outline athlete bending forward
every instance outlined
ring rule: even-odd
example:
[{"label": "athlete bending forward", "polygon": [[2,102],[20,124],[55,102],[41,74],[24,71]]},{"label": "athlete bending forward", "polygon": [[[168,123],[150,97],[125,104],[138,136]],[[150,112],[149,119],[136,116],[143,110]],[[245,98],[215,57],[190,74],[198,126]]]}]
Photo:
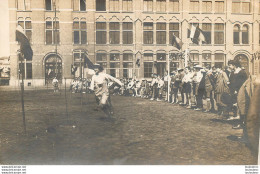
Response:
[{"label": "athlete bending forward", "polygon": [[97,103],[108,117],[110,117],[113,113],[113,111],[110,96],[108,86],[108,81],[113,81],[117,83],[121,86],[123,85],[119,80],[103,72],[103,67],[99,65],[95,64],[94,67],[95,75],[92,76],[92,78],[90,86],[90,90],[93,90],[95,94]]}]

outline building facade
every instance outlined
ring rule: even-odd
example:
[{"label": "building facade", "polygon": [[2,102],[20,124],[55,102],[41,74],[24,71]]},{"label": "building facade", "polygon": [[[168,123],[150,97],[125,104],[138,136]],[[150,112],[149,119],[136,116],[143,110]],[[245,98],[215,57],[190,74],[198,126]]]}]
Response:
[{"label": "building facade", "polygon": [[[259,74],[260,68],[258,52],[260,47],[260,0],[254,0],[62,0],[9,0],[10,50],[10,64],[11,74],[10,85],[15,86],[19,85],[19,68],[24,67],[25,84],[36,86],[46,85],[56,76],[61,80],[75,78],[71,73],[72,65],[79,67],[74,76],[86,76],[87,69],[83,66],[83,53],[93,62],[102,64],[108,74],[120,78],[150,78],[152,73],[163,75],[170,67],[170,71],[183,66],[183,61],[178,56],[180,52],[189,49],[191,64],[226,66],[229,59],[238,59],[247,72],[254,75]],[[18,24],[22,26],[31,43],[34,53],[32,61],[20,62],[17,52],[19,46],[15,38],[15,30]],[[199,45],[193,44],[188,36],[192,25],[198,25],[205,33],[207,42]],[[184,44],[180,50],[172,46],[173,33],[181,39]]]}]

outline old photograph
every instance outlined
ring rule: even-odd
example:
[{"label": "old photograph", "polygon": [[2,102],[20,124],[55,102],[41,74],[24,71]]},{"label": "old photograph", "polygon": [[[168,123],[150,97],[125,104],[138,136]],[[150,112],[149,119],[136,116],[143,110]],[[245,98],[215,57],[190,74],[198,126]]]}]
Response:
[{"label": "old photograph", "polygon": [[0,141],[0,165],[254,165],[259,165],[259,151],[260,75],[260,0],[254,0],[1,0],[0,5]]}]

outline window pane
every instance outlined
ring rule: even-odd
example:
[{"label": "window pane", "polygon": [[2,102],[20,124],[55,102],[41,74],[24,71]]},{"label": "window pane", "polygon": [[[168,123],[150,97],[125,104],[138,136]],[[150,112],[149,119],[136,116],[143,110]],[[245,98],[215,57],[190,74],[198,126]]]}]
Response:
[{"label": "window pane", "polygon": [[54,29],[59,29],[59,21],[57,21],[55,22],[54,20],[53,25]]},{"label": "window pane", "polygon": [[52,22],[50,21],[46,21],[46,28],[48,29],[52,29]]},{"label": "window pane", "polygon": [[87,42],[87,32],[85,31],[81,31],[81,44],[86,44]]},{"label": "window pane", "polygon": [[79,29],[79,22],[73,22],[73,29]]},{"label": "window pane", "polygon": [[126,62],[128,63],[123,63],[123,68],[133,68],[133,63],[131,62]]},{"label": "window pane", "polygon": [[224,1],[216,1],[215,4],[215,12],[218,13],[224,13]]},{"label": "window pane", "polygon": [[146,23],[148,22],[144,23],[144,30],[153,30],[153,23]]},{"label": "window pane", "polygon": [[119,44],[120,32],[111,31],[110,34],[110,44]]},{"label": "window pane", "polygon": [[133,42],[133,32],[131,31],[124,31],[123,34],[123,44],[132,44]]},{"label": "window pane", "polygon": [[86,0],[80,0],[80,11],[86,11],[86,3],[85,5]]},{"label": "window pane", "polygon": [[199,12],[199,1],[197,1],[191,0],[190,3],[190,12],[194,12],[195,13]]},{"label": "window pane", "polygon": [[191,59],[194,61],[199,61],[199,54],[197,53],[191,53],[190,56],[191,54]]},{"label": "window pane", "polygon": [[157,60],[160,61],[165,61],[166,59],[166,54],[164,53],[157,53]]},{"label": "window pane", "polygon": [[81,22],[80,27],[82,30],[86,30],[87,29],[86,22]]},{"label": "window pane", "polygon": [[106,0],[96,0],[96,11],[106,11]]},{"label": "window pane", "polygon": [[113,23],[109,23],[109,29],[112,30],[119,30],[120,28],[119,23],[117,22],[111,22]]},{"label": "window pane", "polygon": [[96,43],[99,44],[106,44],[106,32],[104,31],[97,31],[96,34]]},{"label": "window pane", "polygon": [[224,54],[222,53],[216,53],[215,56],[215,61],[224,61]]},{"label": "window pane", "polygon": [[79,31],[74,31],[74,44],[79,44]]},{"label": "window pane", "polygon": [[149,31],[150,32],[144,32],[144,44],[153,44],[153,32]]},{"label": "window pane", "polygon": [[156,34],[156,43],[159,44],[166,44],[166,32],[164,31],[157,31]]},{"label": "window pane", "polygon": [[211,44],[211,24],[202,24],[202,29],[205,36],[206,42],[206,44]]},{"label": "window pane", "polygon": [[143,1],[144,5],[143,3],[144,7],[144,11],[153,11],[153,0],[145,0]]},{"label": "window pane", "polygon": [[232,2],[232,13],[240,13],[240,2]]},{"label": "window pane", "polygon": [[133,59],[133,54],[131,53],[124,53],[123,56],[123,61],[132,61]]},{"label": "window pane", "polygon": [[97,61],[107,61],[106,58],[106,53],[97,53],[96,60]]},{"label": "window pane", "polygon": [[47,29],[46,34],[46,44],[52,44],[52,31],[48,31]]},{"label": "window pane", "polygon": [[120,54],[116,53],[111,53],[110,56],[110,61],[120,61]]},{"label": "window pane", "polygon": [[250,2],[243,2],[242,5],[242,12],[245,13],[250,13]]},{"label": "window pane", "polygon": [[45,0],[46,11],[47,10],[52,10],[52,7],[51,0]]},{"label": "window pane", "polygon": [[32,79],[32,63],[26,63],[26,78],[28,79]]},{"label": "window pane", "polygon": [[105,30],[106,28],[106,23],[104,22],[100,22],[96,23],[96,29],[99,30]]},{"label": "window pane", "polygon": [[54,31],[54,42],[55,44],[59,44],[60,40],[59,35],[59,31]]},{"label": "window pane", "polygon": [[151,78],[152,73],[153,63],[151,62],[144,62],[144,77],[147,78]]},{"label": "window pane", "polygon": [[144,56],[144,61],[153,61],[153,54],[151,53],[145,53]]},{"label": "window pane", "polygon": [[202,6],[202,12],[205,13],[211,13],[212,11],[212,2],[208,1],[203,1]]},{"label": "window pane", "polygon": [[123,30],[133,30],[133,23],[129,22],[124,22],[123,25]]},{"label": "window pane", "polygon": [[27,29],[31,29],[32,28],[31,23],[31,21],[25,21],[25,28]]},{"label": "window pane", "polygon": [[205,61],[211,61],[211,53],[202,53],[202,59]]},{"label": "window pane", "polygon": [[157,0],[156,5],[158,13],[159,12],[165,12],[166,10],[166,0]]},{"label": "window pane", "polygon": [[170,0],[169,3],[169,11],[172,12],[179,12],[179,0]]}]

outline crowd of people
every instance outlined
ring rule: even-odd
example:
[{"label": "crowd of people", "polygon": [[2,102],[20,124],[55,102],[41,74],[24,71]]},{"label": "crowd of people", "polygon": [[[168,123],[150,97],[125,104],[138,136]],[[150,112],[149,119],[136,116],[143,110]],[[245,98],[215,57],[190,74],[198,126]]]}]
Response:
[{"label": "crowd of people", "polygon": [[70,85],[70,91],[73,93],[90,93],[89,88],[91,80],[86,78],[83,78],[78,77],[74,78]]},{"label": "crowd of people", "polygon": [[[246,72],[241,66],[240,61],[230,60],[227,67],[224,68],[216,66],[211,67],[209,66],[204,67],[197,65],[190,67],[180,68],[170,73],[170,76],[166,71],[164,77],[153,73],[150,80],[144,79],[126,78],[120,79],[122,86],[112,81],[107,83],[111,94],[116,95],[139,97],[152,100],[168,102],[175,105],[180,105],[189,109],[193,109],[197,111],[217,113],[220,115],[224,116],[225,119],[230,120],[238,119],[240,124],[232,127],[235,128],[242,128],[244,120],[243,116],[240,113],[237,106],[237,95],[241,87],[248,77]],[[89,87],[91,83],[91,79],[86,79],[76,78],[71,82],[70,91],[73,93],[90,93]]]}]

